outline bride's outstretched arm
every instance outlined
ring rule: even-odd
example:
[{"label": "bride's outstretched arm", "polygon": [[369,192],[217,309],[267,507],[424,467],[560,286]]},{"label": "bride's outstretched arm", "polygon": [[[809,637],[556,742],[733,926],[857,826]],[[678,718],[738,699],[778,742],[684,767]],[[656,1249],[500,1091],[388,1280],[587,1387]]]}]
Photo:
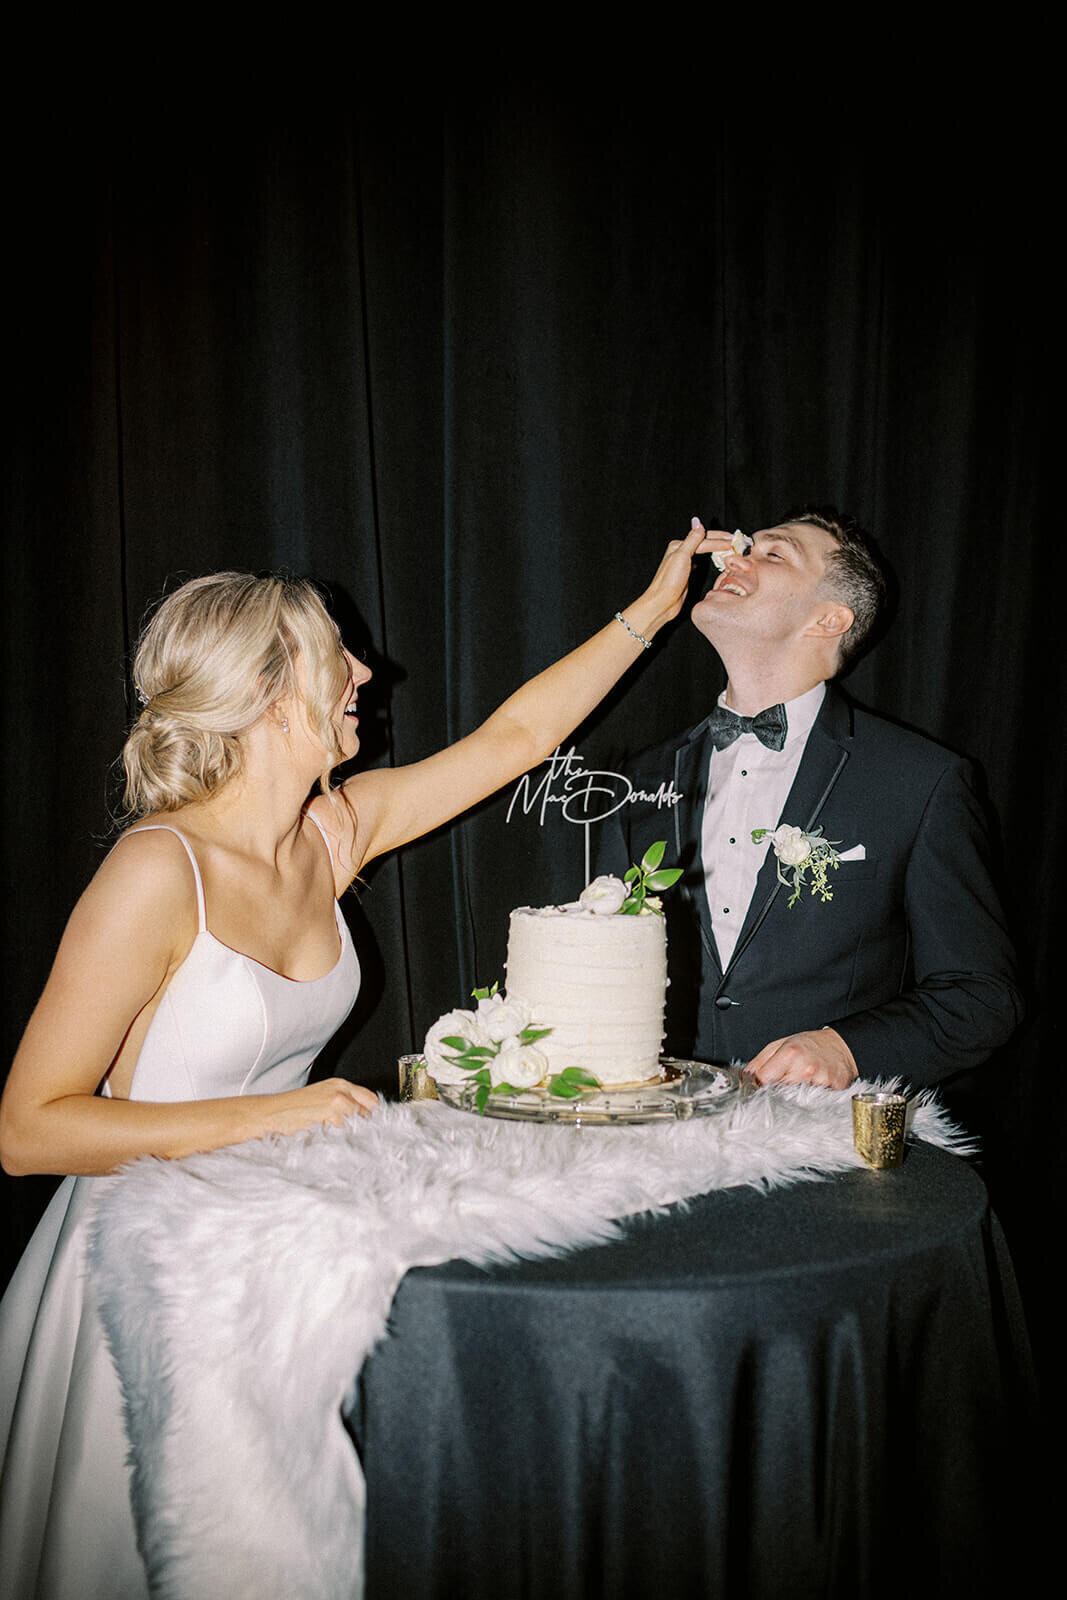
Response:
[{"label": "bride's outstretched arm", "polygon": [[100,1174],[147,1153],[170,1158],[213,1149],[270,1133],[286,1133],[372,1109],[378,1097],[344,1080],[332,1079],[284,1093],[164,1104],[96,1096],[96,1088],[125,1045],[137,1050],[163,986],[188,953],[197,932],[195,899],[185,854],[169,834],[146,832],[132,836],[107,858],[73,911],[46,986],[26,1029],[0,1103],[0,1161],[10,1173]]},{"label": "bride's outstretched arm", "polygon": [[[475,731],[452,746],[410,766],[355,774],[344,786],[357,822],[356,849],[347,853],[351,875],[370,860],[448,821],[544,759],[596,706],[644,650],[642,639],[650,640],[663,625],[678,615],[685,597],[693,558],[714,546],[696,520],[687,538],[671,542],[647,590],[621,613],[625,623],[613,619],[593,637],[519,688]],[[316,813],[325,824],[338,829],[325,802],[319,801]]]}]

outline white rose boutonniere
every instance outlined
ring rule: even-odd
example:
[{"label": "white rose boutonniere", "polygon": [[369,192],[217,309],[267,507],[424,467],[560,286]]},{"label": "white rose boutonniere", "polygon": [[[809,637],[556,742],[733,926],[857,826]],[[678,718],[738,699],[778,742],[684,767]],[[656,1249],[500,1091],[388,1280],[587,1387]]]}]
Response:
[{"label": "white rose boutonniere", "polygon": [[[834,846],[841,841],[828,841],[822,838],[822,828],[807,832],[796,826],[783,824],[773,831],[766,828],[753,829],[751,835],[753,843],[760,844],[768,835],[777,860],[777,876],[780,883],[793,890],[787,906],[792,910],[806,886],[825,903],[833,898],[833,892],[827,880],[828,869],[836,870],[840,859]],[[790,869],[790,877],[783,873],[783,867]],[[807,876],[810,870],[810,884]]]},{"label": "white rose boutonniere", "polygon": [[771,844],[779,861],[785,866],[796,867],[807,861],[812,852],[811,842],[800,827],[788,825],[782,825],[771,834]]}]

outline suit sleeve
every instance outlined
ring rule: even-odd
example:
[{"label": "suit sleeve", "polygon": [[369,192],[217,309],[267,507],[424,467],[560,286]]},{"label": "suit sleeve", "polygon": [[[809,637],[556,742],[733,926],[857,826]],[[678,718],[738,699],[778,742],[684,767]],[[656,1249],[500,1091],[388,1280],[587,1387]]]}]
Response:
[{"label": "suit sleeve", "polygon": [[979,1064],[1009,1038],[1021,1019],[1022,1005],[1015,979],[1014,956],[998,897],[987,867],[989,853],[986,820],[969,765],[960,762],[944,770],[924,809],[905,871],[904,892],[909,951],[902,992],[886,1003],[831,1022],[852,1051],[862,1078],[900,1075],[915,1085],[934,1083],[956,1071]]}]

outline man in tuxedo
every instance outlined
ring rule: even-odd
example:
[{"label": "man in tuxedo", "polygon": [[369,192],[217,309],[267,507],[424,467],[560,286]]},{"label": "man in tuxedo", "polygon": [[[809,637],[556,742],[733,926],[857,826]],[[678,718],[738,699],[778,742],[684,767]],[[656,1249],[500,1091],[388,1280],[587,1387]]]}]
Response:
[{"label": "man in tuxedo", "polygon": [[[685,875],[666,896],[670,977],[666,1049],[677,1055],[717,1061],[743,1060],[761,1083],[797,1081],[845,1089],[854,1079],[899,1076],[913,1085],[931,1084],[982,1061],[1011,1034],[1021,1016],[1011,948],[987,864],[986,825],[969,763],[931,741],[856,707],[832,681],[868,640],[885,599],[884,576],[862,532],[849,520],[806,510],[756,534],[746,554],[725,533],[712,535],[725,563],[711,590],[694,606],[691,619],[723,660],[728,682],[709,718],[639,757],[627,771],[636,796],[601,829],[600,870],[620,873],[660,837]],[[810,893],[810,866],[798,901],[780,881],[769,833],[784,823],[834,842],[841,864],[828,872],[829,900]],[[681,798],[670,815],[655,800],[669,778]],[[753,829],[769,830],[754,844]]]}]

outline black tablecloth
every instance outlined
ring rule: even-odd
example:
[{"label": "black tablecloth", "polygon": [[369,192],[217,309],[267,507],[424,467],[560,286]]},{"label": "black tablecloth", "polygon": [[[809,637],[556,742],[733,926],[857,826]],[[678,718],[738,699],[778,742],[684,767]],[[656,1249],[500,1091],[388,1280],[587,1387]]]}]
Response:
[{"label": "black tablecloth", "polygon": [[959,1159],[919,1144],[896,1173],[858,1173],[772,1192],[724,1190],[657,1218],[631,1219],[624,1241],[553,1260],[485,1271],[457,1262],[409,1273],[395,1299],[390,1336],[366,1363],[352,1423],[367,1479],[367,1600],[400,1596],[503,1600],[729,1596],[744,1600],[993,1592],[1004,1563],[1029,1548],[1025,1490],[1033,1413],[1031,1368],[1010,1264],[979,1177]]}]

